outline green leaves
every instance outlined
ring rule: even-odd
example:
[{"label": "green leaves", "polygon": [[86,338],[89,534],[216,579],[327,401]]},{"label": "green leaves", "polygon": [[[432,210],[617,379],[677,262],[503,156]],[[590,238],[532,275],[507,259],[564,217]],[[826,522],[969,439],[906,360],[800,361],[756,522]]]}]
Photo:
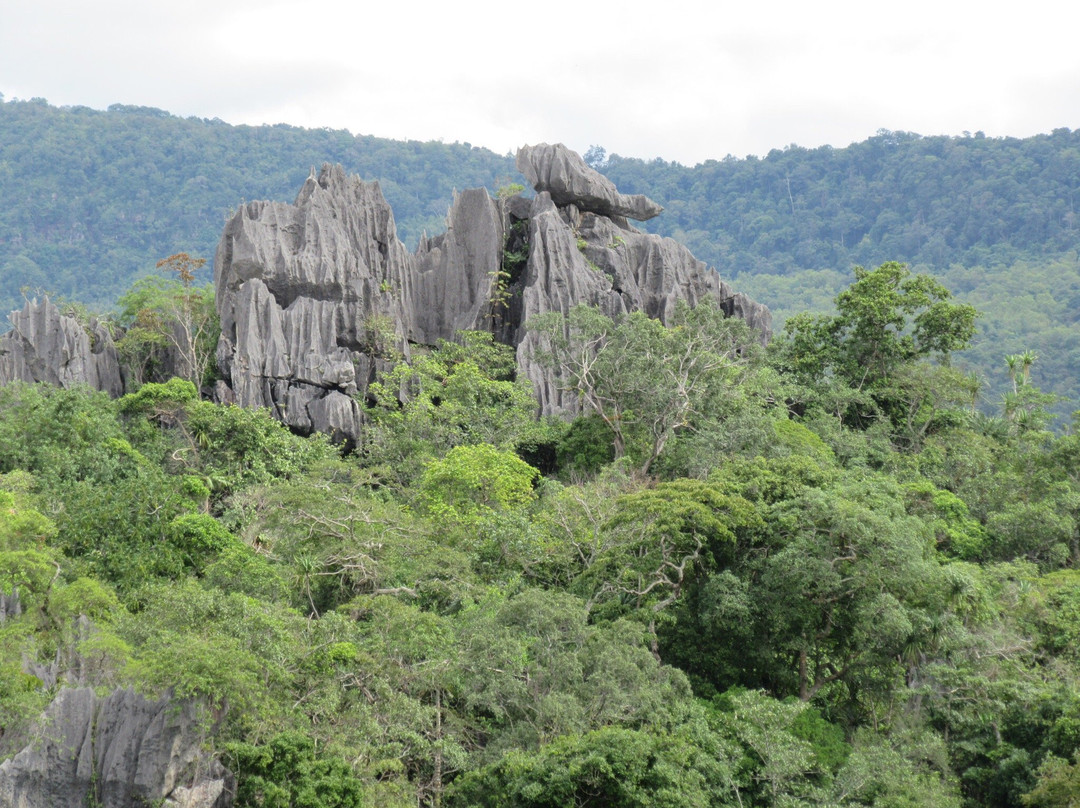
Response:
[{"label": "green leaves", "polygon": [[675,601],[690,582],[704,570],[712,569],[733,551],[737,531],[751,530],[762,525],[756,509],[741,497],[729,495],[709,483],[685,479],[657,485],[624,495],[618,500],[616,513],[606,526],[609,546],[589,570],[588,579],[596,582],[592,598],[601,603],[612,597],[631,606],[659,612]]},{"label": "green leaves", "polygon": [[535,753],[510,753],[498,763],[465,776],[448,794],[447,804],[451,806],[477,806],[481,808],[512,805],[524,808],[562,808],[568,806],[596,804],[618,808],[705,808],[713,804],[723,773],[721,765],[707,755],[689,736],[650,733],[618,728],[604,728],[586,734],[561,737]]},{"label": "green leaves", "polygon": [[681,302],[666,325],[637,311],[613,321],[595,308],[579,304],[565,317],[556,312],[538,316],[526,326],[543,334],[547,344],[537,358],[557,373],[566,389],[576,393],[584,411],[594,414],[609,428],[616,459],[629,455],[639,466],[642,474],[647,474],[670,441],[699,420],[722,393],[732,386],[756,355],[756,340],[743,321],[725,316],[711,304],[703,303],[692,309]]},{"label": "green leaves", "polygon": [[369,804],[367,790],[348,765],[339,758],[320,756],[313,740],[300,733],[290,732],[277,735],[264,744],[231,743],[225,749],[225,760],[238,779],[235,808],[360,808]]},{"label": "green leaves", "polygon": [[959,420],[965,404],[972,408],[978,389],[971,379],[946,367],[951,353],[966,348],[974,334],[975,310],[971,305],[951,303],[949,290],[928,275],[911,273],[902,263],[888,262],[871,271],[856,266],[854,283],[836,297],[837,315],[800,314],[788,320],[783,332],[770,348],[774,362],[808,387],[806,399],[843,422],[867,430],[881,419],[892,426],[893,442],[901,448],[917,452],[927,435]]},{"label": "green leaves", "polygon": [[400,485],[413,482],[426,462],[440,458],[453,447],[485,443],[506,450],[534,430],[535,401],[528,386],[512,380],[515,367],[512,348],[495,343],[490,333],[460,332],[458,342],[442,342],[429,354],[417,354],[410,362],[399,364],[369,387],[377,405],[366,410],[372,421],[366,432],[365,461],[388,479]]},{"label": "green leaves", "polygon": [[519,508],[535,499],[533,485],[539,474],[537,470],[523,461],[511,452],[499,450],[487,444],[453,447],[442,459],[433,461],[426,466],[418,484],[419,503],[424,510],[435,517],[459,521],[474,518],[496,510]]},{"label": "green leaves", "polygon": [[928,275],[914,275],[900,262],[888,262],[871,271],[856,266],[854,283],[836,297],[838,315],[800,315],[788,321],[778,350],[790,367],[807,381],[821,381],[829,373],[856,389],[874,389],[889,380],[897,368],[925,357],[947,358],[950,353],[965,348],[974,334],[975,309],[971,305],[949,303],[950,293],[946,288]]}]

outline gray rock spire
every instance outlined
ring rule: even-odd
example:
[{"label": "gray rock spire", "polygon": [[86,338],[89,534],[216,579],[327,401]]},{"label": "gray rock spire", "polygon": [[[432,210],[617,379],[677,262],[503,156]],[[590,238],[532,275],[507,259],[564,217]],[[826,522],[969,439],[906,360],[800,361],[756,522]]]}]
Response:
[{"label": "gray rock spire", "polygon": [[[215,391],[218,400],[267,409],[298,432],[322,432],[353,445],[361,440],[364,396],[378,372],[420,344],[433,344],[466,329],[486,329],[517,349],[519,372],[533,382],[541,412],[551,415],[571,407],[549,374],[533,358],[537,346],[525,326],[533,315],[591,303],[613,317],[637,309],[666,322],[680,299],[692,305],[711,299],[730,316],[742,317],[768,340],[772,321],[768,309],[731,289],[718,275],[674,240],[640,232],[627,222],[655,217],[662,208],[645,197],[625,195],[564,145],[523,146],[516,162],[538,193],[495,200],[482,188],[454,194],[444,234],[422,238],[416,253],[410,253],[397,237],[393,214],[377,182],[367,183],[329,164],[309,174],[293,203],[248,202],[227,223],[215,257],[216,303],[222,328],[216,358],[222,378]],[[45,300],[12,315],[14,329],[0,338],[0,383],[17,379],[69,386],[85,383],[117,397],[124,389],[110,330],[93,320],[86,328]]]},{"label": "gray rock spire", "polygon": [[75,318],[64,314],[46,297],[41,300],[28,301],[22,310],[11,314],[12,329],[0,337],[0,384],[16,381],[43,382],[66,388],[85,385],[115,397],[123,394],[123,383],[116,350],[109,328],[92,317],[85,327]]}]

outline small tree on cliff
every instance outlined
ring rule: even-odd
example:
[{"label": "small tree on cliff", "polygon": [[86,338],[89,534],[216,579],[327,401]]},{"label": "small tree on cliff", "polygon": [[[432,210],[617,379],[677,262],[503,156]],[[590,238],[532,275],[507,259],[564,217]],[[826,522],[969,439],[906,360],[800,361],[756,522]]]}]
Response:
[{"label": "small tree on cliff", "polygon": [[205,259],[193,257],[186,253],[177,253],[158,262],[157,268],[176,277],[149,276],[140,280],[119,300],[121,321],[128,329],[118,347],[136,384],[152,381],[164,381],[167,375],[180,376],[200,386],[206,379],[216,344],[217,320],[212,283],[201,287],[194,286],[195,273],[205,265]]}]

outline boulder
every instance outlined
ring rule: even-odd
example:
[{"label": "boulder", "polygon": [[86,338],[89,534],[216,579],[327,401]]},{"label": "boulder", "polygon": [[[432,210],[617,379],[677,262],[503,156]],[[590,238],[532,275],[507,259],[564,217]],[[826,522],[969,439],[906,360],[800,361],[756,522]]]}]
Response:
[{"label": "boulder", "polygon": [[629,195],[620,193],[612,182],[586,164],[580,156],[562,144],[539,144],[520,148],[516,158],[516,166],[537,192],[547,192],[558,206],[575,204],[579,209],[608,217],[620,217],[642,221],[655,217],[664,210],[661,206],[644,195]]}]

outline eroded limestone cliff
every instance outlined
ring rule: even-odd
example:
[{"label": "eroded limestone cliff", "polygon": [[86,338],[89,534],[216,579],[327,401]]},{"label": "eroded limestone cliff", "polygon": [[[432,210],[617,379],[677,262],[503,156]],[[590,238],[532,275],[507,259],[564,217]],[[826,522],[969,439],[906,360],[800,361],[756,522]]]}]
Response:
[{"label": "eroded limestone cliff", "polygon": [[[387,341],[407,356],[412,344],[431,344],[462,329],[488,329],[517,348],[519,371],[532,381],[542,413],[555,413],[570,406],[549,373],[534,360],[534,338],[524,326],[534,314],[568,310],[578,303],[594,304],[612,316],[638,309],[665,321],[680,299],[693,305],[710,298],[730,315],[744,318],[767,339],[772,325],[768,309],[737,293],[679,243],[637,230],[627,220],[656,216],[662,209],[646,197],[624,195],[565,146],[544,144],[520,150],[517,165],[535,186],[535,198],[493,199],[481,188],[456,195],[447,217],[447,233],[422,240],[413,254],[397,239],[393,215],[378,186],[346,175],[341,167],[326,166],[309,177],[294,203],[249,202],[228,222],[215,259],[217,299],[222,328],[217,360],[223,377],[217,395],[245,406],[267,406],[284,422],[301,431],[322,431],[351,442],[359,439],[362,417],[358,403],[385,360]],[[524,252],[525,262],[509,270],[503,258],[507,249]]]},{"label": "eroded limestone cliff", "polygon": [[169,808],[224,808],[233,804],[235,777],[201,749],[205,736],[204,722],[194,704],[164,698],[153,702],[130,690],[119,689],[102,698],[90,687],[62,687],[40,721],[38,732],[18,754],[0,764],[0,808],[81,808],[91,804],[107,808],[128,808],[139,805],[160,805]]},{"label": "eroded limestone cliff", "polygon": [[433,239],[423,239],[416,253],[409,253],[397,237],[392,212],[377,185],[346,175],[340,166],[327,166],[307,180],[294,203],[254,202],[243,206],[227,224],[215,258],[215,282],[222,333],[217,358],[224,381],[218,396],[248,407],[269,407],[282,421],[299,430],[327,432],[340,439],[357,440],[361,418],[358,402],[384,361],[386,342],[407,354],[409,343],[430,343],[464,329],[484,327],[503,242],[505,216],[499,204],[480,188],[457,195],[448,216],[448,232]]},{"label": "eroded limestone cliff", "polygon": [[115,346],[109,328],[92,318],[85,327],[75,317],[64,314],[46,297],[41,300],[28,301],[22,310],[11,313],[12,330],[0,336],[0,385],[13,381],[42,382],[67,388],[83,384],[116,397],[123,393],[123,380]]},{"label": "eroded limestone cliff", "polygon": [[[378,185],[347,175],[340,166],[326,166],[310,175],[293,203],[255,202],[244,204],[228,222],[215,257],[216,303],[222,327],[216,358],[221,375],[216,398],[249,407],[265,407],[298,432],[326,432],[338,441],[357,442],[362,431],[362,399],[379,370],[417,344],[433,344],[464,329],[486,329],[517,350],[519,372],[533,383],[541,413],[552,414],[572,407],[549,372],[534,360],[536,343],[526,326],[532,316],[551,311],[566,312],[577,303],[593,304],[612,316],[639,309],[665,322],[680,299],[694,305],[709,299],[769,337],[772,319],[767,308],[733,291],[716,273],[673,240],[641,232],[628,222],[657,216],[663,209],[647,197],[623,194],[564,145],[541,144],[520,149],[516,165],[534,186],[535,196],[493,199],[483,188],[455,194],[444,235],[422,238],[416,252],[409,252],[397,237],[393,214]],[[41,381],[68,387],[82,383],[116,396],[125,390],[110,330],[93,320],[86,328],[46,300],[33,302],[12,316],[14,329],[0,338],[0,381]]]}]

